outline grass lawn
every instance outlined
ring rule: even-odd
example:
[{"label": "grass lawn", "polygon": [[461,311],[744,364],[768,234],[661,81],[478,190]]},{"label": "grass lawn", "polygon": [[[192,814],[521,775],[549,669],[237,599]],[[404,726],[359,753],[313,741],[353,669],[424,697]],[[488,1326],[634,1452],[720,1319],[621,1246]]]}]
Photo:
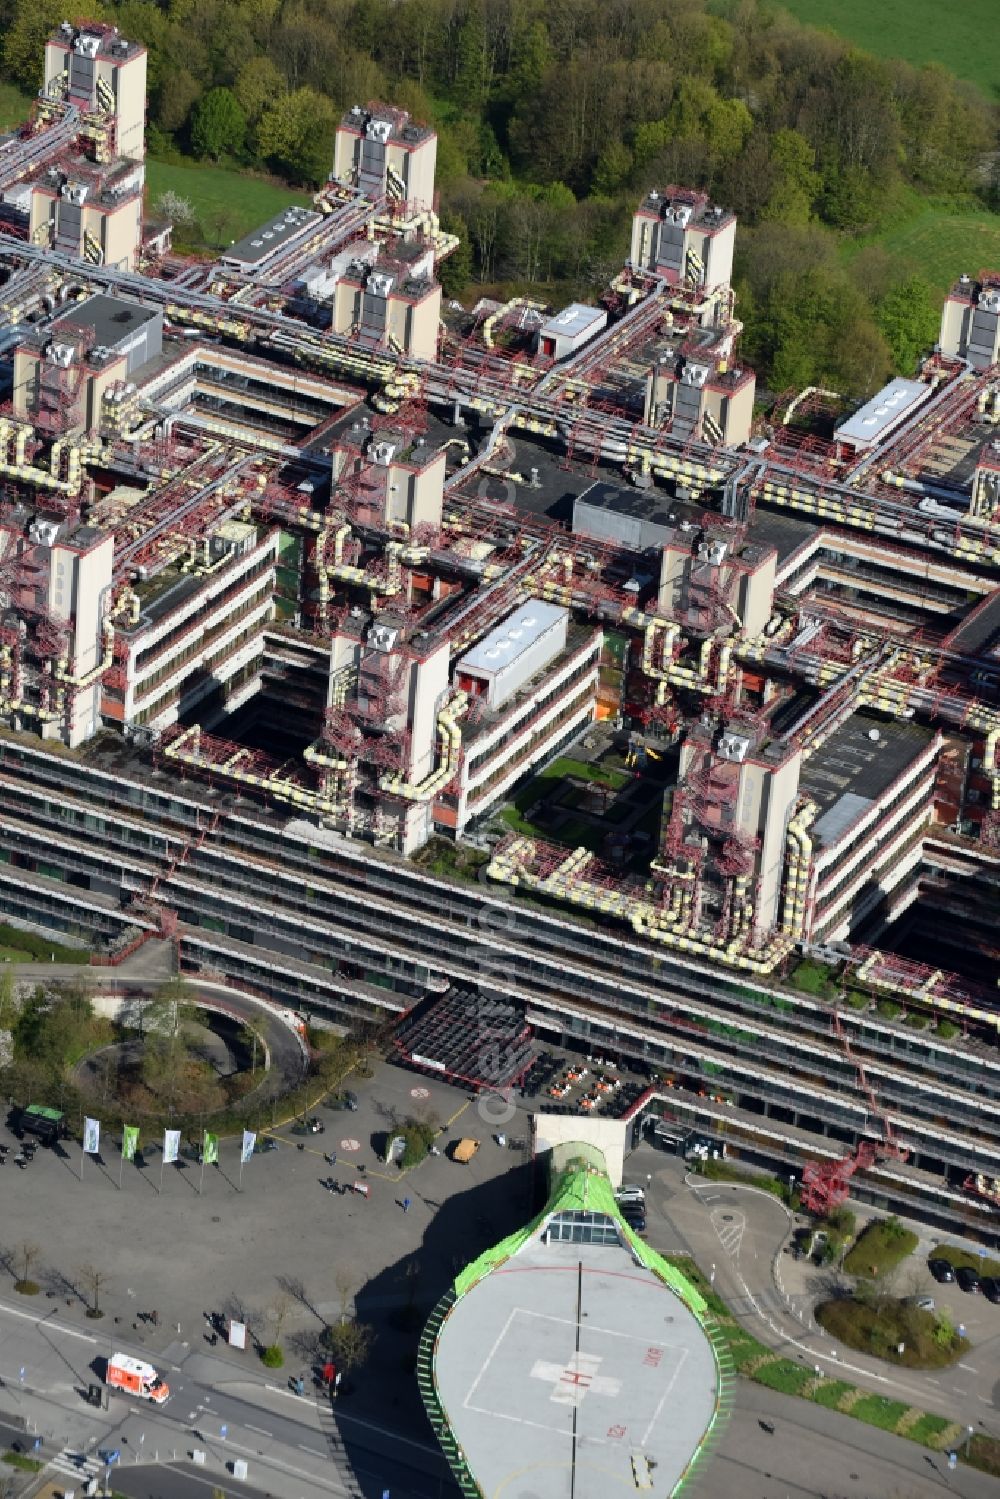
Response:
[{"label": "grass lawn", "polygon": [[522,796],[532,792],[532,799],[536,799],[543,789],[539,783],[562,778],[571,778],[605,785],[615,790],[621,790],[632,779],[627,772],[584,761],[580,761],[567,756],[560,756],[529,782],[518,795],[518,804]]},{"label": "grass lawn", "polygon": [[781,0],[784,6],[802,22],[832,30],[882,57],[900,57],[916,65],[939,62],[958,76],[977,84],[989,97],[1000,97],[1000,52],[985,41],[995,29],[997,13],[995,0],[963,0],[960,5],[942,5],[939,0],[883,0],[876,7],[867,0]]},{"label": "grass lawn", "polygon": [[814,1376],[813,1369],[783,1358],[774,1363],[764,1365],[755,1376],[756,1381],[777,1392],[790,1395],[798,1395]]},{"label": "grass lawn", "polygon": [[[815,1310],[816,1320],[831,1336],[850,1348],[883,1359],[895,1365],[913,1368],[942,1368],[953,1364],[969,1350],[969,1341],[952,1332],[936,1334],[939,1325],[935,1315],[898,1300],[886,1298],[873,1306],[847,1297],[821,1303]],[[900,1344],[905,1348],[901,1355],[897,1351]]]},{"label": "grass lawn", "polygon": [[567,822],[565,831],[557,835],[549,828],[535,827],[524,814],[544,797],[555,795],[559,788],[559,782],[575,780],[602,784],[617,792],[628,784],[631,776],[625,771],[560,756],[537,775],[532,777],[513,794],[512,803],[499,813],[501,820],[513,830],[528,836],[575,846],[572,842],[572,833],[579,832],[578,842],[597,850],[605,832],[579,820]]},{"label": "grass lawn", "polygon": [[872,1220],[866,1227],[845,1259],[843,1267],[847,1274],[866,1277],[880,1277],[893,1270],[917,1247],[919,1240],[916,1234],[906,1229],[893,1218],[883,1220]]},{"label": "grass lawn", "polygon": [[865,245],[879,245],[903,265],[920,274],[940,292],[945,292],[963,272],[974,276],[981,269],[1000,266],[1000,216],[972,204],[966,207],[954,202],[919,199],[914,194],[914,211],[898,223],[863,241],[855,241],[844,249],[848,258]]},{"label": "grass lawn", "polygon": [[930,1252],[928,1258],[939,1258],[947,1260],[955,1269],[968,1266],[985,1276],[1000,1277],[1000,1261],[987,1255],[980,1257],[976,1252],[941,1244],[937,1244]]},{"label": "grass lawn", "polygon": [[291,190],[275,181],[230,168],[193,165],[173,165],[150,159],[146,163],[147,205],[152,208],[161,194],[168,189],[191,201],[203,239],[211,246],[221,247],[242,236],[292,204],[310,204],[309,195]]},{"label": "grass lawn", "polygon": [[856,1418],[886,1431],[894,1431],[897,1424],[906,1413],[908,1407],[905,1402],[895,1401],[883,1396],[867,1395],[853,1406],[852,1413]]},{"label": "grass lawn", "polygon": [[830,1409],[838,1409],[840,1400],[855,1387],[845,1381],[834,1379],[825,1380],[815,1390],[811,1397],[813,1402]]},{"label": "grass lawn", "polygon": [[934,1439],[951,1424],[947,1418],[926,1412],[910,1428],[908,1434],[910,1439],[925,1445],[931,1445]]},{"label": "grass lawn", "polygon": [[40,1472],[44,1466],[43,1462],[21,1453],[10,1450],[3,1454],[2,1461],[7,1465],[18,1470],[34,1474]]},{"label": "grass lawn", "polygon": [[710,1158],[698,1163],[698,1172],[709,1180],[718,1180],[755,1187],[781,1199],[786,1202],[790,1194],[787,1184],[772,1175],[761,1173],[736,1165],[724,1160]]},{"label": "grass lawn", "polygon": [[47,962],[88,964],[90,955],[87,949],[64,946],[52,937],[33,932],[23,931],[3,921],[0,925],[0,961],[7,960],[14,962]]},{"label": "grass lawn", "polygon": [[24,122],[28,117],[33,100],[30,96],[24,94],[15,86],[9,83],[0,83],[0,130],[9,130]]}]

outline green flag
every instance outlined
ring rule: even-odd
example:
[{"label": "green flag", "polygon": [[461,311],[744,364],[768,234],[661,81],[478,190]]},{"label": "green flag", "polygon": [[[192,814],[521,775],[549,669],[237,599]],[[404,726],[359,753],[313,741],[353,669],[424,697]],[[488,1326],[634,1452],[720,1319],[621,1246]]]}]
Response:
[{"label": "green flag", "polygon": [[218,1163],[219,1147],[218,1136],[205,1130],[203,1141],[203,1160],[204,1164]]},{"label": "green flag", "polygon": [[123,1130],[122,1153],[123,1158],[129,1161],[134,1160],[139,1138],[139,1126],[125,1126]]}]

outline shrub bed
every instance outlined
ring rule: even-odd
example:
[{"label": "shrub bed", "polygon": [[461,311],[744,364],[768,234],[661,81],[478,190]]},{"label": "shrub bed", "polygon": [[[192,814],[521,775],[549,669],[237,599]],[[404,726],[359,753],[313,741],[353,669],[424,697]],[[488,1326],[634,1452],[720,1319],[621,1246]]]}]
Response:
[{"label": "shrub bed", "polygon": [[[816,1320],[830,1335],[851,1348],[883,1359],[895,1365],[914,1368],[938,1368],[950,1366],[969,1349],[969,1341],[960,1337],[948,1323],[940,1322],[933,1314],[899,1300],[880,1298],[871,1302],[850,1298],[842,1298],[821,1303],[815,1310]],[[901,1343],[904,1350],[901,1355],[897,1350]]]},{"label": "shrub bed", "polygon": [[915,1250],[919,1242],[918,1236],[903,1226],[897,1219],[891,1217],[883,1220],[872,1220],[866,1227],[845,1259],[843,1268],[847,1273],[858,1276],[875,1277],[883,1276],[895,1268],[910,1254]]}]

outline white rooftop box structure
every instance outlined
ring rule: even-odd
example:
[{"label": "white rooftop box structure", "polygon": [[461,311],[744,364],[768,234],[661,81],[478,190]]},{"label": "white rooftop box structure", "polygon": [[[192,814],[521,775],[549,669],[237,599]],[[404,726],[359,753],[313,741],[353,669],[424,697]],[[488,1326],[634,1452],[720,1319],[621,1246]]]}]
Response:
[{"label": "white rooftop box structure", "polygon": [[569,613],[565,608],[542,602],[534,601],[517,609],[460,659],[456,665],[456,685],[472,696],[483,698],[489,707],[496,708],[512,697],[529,679],[548,665],[566,647]]},{"label": "white rooftop box structure", "polygon": [[538,332],[539,350],[544,356],[558,361],[569,356],[602,331],[607,325],[608,315],[606,310],[579,303],[573,303],[541,324]]},{"label": "white rooftop box structure", "polygon": [[919,381],[895,378],[875,396],[835,429],[834,438],[836,442],[846,444],[855,449],[866,449],[879,441],[899,425],[932,393],[932,387]]}]

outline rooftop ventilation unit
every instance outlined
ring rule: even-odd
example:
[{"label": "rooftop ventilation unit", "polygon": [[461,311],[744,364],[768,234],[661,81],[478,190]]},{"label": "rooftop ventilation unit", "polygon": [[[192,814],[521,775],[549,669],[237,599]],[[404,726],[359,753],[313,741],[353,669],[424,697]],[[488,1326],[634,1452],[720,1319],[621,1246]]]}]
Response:
[{"label": "rooftop ventilation unit", "polygon": [[716,567],[722,563],[727,553],[728,546],[727,541],[716,539],[699,542],[697,549],[697,558]]},{"label": "rooftop ventilation unit", "polygon": [[366,285],[366,289],[369,294],[383,298],[388,297],[393,285],[393,277],[383,272],[373,272],[369,275]]},{"label": "rooftop ventilation unit", "polygon": [[60,192],[61,196],[74,205],[80,206],[85,203],[88,193],[88,185],[81,183],[65,182],[62,186]]},{"label": "rooftop ventilation unit", "polygon": [[681,382],[686,385],[697,388],[703,388],[707,381],[710,373],[708,366],[687,362],[681,376]]},{"label": "rooftop ventilation unit", "polygon": [[72,345],[53,341],[49,346],[46,355],[49,362],[64,368],[68,368],[72,365],[75,351]]},{"label": "rooftop ventilation unit", "polygon": [[727,731],[720,736],[717,747],[717,753],[721,758],[731,762],[742,763],[746,758],[751,746],[751,740],[746,736]]},{"label": "rooftop ventilation unit", "polygon": [[995,313],[1000,311],[1000,289],[995,288],[983,289],[978,300],[979,307],[984,310]]},{"label": "rooftop ventilation unit", "polygon": [[35,518],[29,527],[29,539],[36,544],[50,548],[57,540],[61,524],[57,521]]},{"label": "rooftop ventilation unit", "polygon": [[399,629],[382,623],[374,623],[368,631],[368,644],[378,651],[384,653],[390,653],[397,643],[399,636]]},{"label": "rooftop ventilation unit", "polygon": [[396,443],[384,440],[373,442],[369,449],[369,454],[373,462],[377,465],[385,467],[391,463],[396,451]]},{"label": "rooftop ventilation unit", "polygon": [[392,129],[392,121],[377,119],[370,119],[366,126],[366,133],[367,137],[384,145],[388,143]]},{"label": "rooftop ventilation unit", "polygon": [[81,56],[91,59],[96,59],[100,50],[101,37],[92,33],[81,33],[74,42],[74,51]]}]

